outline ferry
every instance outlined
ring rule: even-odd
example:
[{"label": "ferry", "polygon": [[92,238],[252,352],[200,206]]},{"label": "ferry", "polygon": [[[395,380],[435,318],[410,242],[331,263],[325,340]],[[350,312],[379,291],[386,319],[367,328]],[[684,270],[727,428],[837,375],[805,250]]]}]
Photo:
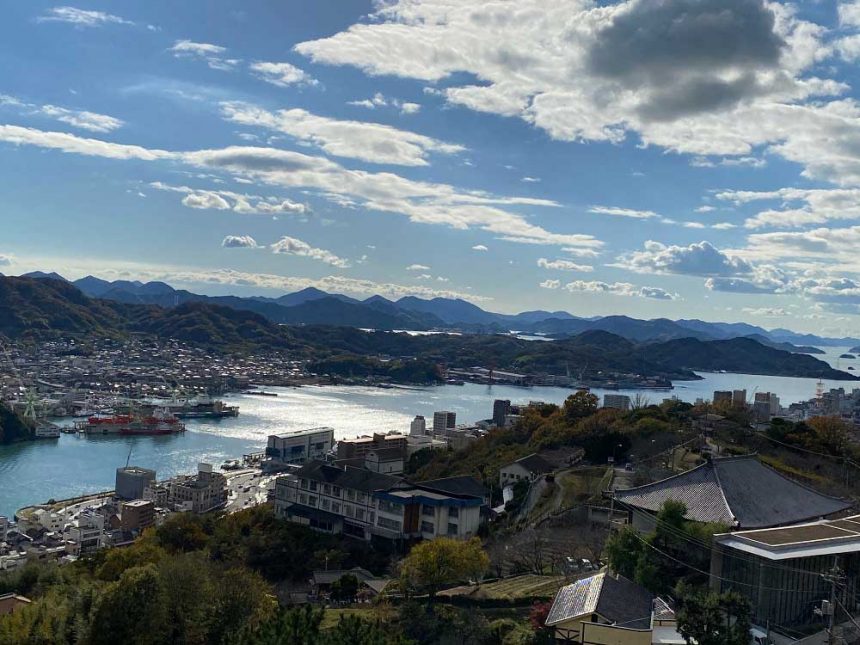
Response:
[{"label": "ferry", "polygon": [[110,416],[93,416],[84,421],[76,422],[75,427],[76,431],[85,434],[133,436],[164,435],[185,432],[185,426],[178,418],[165,408],[157,408],[150,414],[114,414]]},{"label": "ferry", "polygon": [[175,398],[156,402],[156,405],[167,410],[179,419],[216,419],[232,417],[238,417],[240,407],[228,405],[220,400],[212,400],[207,395],[195,398],[188,399],[182,398]]}]

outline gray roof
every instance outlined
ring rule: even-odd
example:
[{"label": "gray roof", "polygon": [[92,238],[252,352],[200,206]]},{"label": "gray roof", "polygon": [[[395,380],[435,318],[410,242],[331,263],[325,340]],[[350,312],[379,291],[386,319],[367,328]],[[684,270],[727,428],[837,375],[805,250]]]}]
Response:
[{"label": "gray roof", "polygon": [[423,488],[454,495],[461,495],[477,497],[483,499],[487,497],[489,493],[480,481],[471,476],[456,476],[420,482],[416,484]]},{"label": "gray roof", "polygon": [[554,600],[546,621],[546,626],[552,626],[565,621],[597,614],[607,621],[633,629],[645,629],[650,626],[653,595],[644,588],[622,576],[614,577],[608,573],[602,572],[590,577],[579,580],[560,589]]},{"label": "gray roof", "polygon": [[850,508],[851,502],[821,494],[806,486],[787,478],[759,461],[757,455],[744,455],[734,457],[716,458],[684,473],[640,487],[615,491],[615,499],[632,507],[657,512],[667,500],[681,501],[687,506],[687,519],[704,522],[715,522],[735,527],[760,528],[790,524],[825,516]]},{"label": "gray roof", "polygon": [[402,481],[402,478],[373,472],[368,470],[348,466],[341,468],[318,461],[313,461],[299,468],[295,475],[300,479],[305,478],[325,483],[333,484],[345,489],[351,489],[369,493],[378,490],[387,489]]},{"label": "gray roof", "polygon": [[553,465],[536,453],[533,453],[517,460],[515,463],[521,466],[530,472],[539,474],[553,472]]}]

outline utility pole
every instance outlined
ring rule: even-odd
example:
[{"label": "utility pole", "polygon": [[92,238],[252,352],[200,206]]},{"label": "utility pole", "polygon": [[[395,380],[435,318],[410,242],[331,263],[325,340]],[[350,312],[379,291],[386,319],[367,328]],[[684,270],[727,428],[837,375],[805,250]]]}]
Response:
[{"label": "utility pole", "polygon": [[841,586],[844,582],[844,576],[838,564],[838,556],[834,556],[834,562],[832,567],[828,573],[822,575],[823,580],[830,585],[830,595],[828,613],[827,611],[828,623],[827,631],[828,637],[828,645],[836,645],[836,640],[834,631],[836,599],[837,586]]}]

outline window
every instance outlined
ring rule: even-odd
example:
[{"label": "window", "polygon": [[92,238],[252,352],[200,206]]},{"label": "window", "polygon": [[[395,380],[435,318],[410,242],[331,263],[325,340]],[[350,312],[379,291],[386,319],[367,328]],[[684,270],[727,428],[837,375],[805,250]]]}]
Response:
[{"label": "window", "polygon": [[337,486],[333,486],[332,489],[332,495],[336,497],[340,497],[341,495],[341,488]]},{"label": "window", "polygon": [[300,494],[299,497],[299,503],[305,505],[307,505],[308,497],[306,494]]},{"label": "window", "polygon": [[448,535],[457,535],[458,533],[458,525],[453,523],[448,523],[447,529]]},{"label": "window", "polygon": [[371,511],[368,514],[368,519],[370,523],[373,523],[374,522],[375,512]]},{"label": "window", "polygon": [[354,507],[350,505],[345,505],[345,512],[348,517],[353,517],[354,515]]},{"label": "window", "polygon": [[308,499],[308,505],[316,507],[317,503],[317,497],[313,496],[309,496]]},{"label": "window", "polygon": [[341,510],[341,504],[335,502],[331,504],[331,509],[332,513],[336,514],[340,514]]},{"label": "window", "polygon": [[330,506],[330,503],[328,499],[324,498],[323,497],[321,504],[322,509],[325,510],[329,510]]},{"label": "window", "polygon": [[397,504],[384,500],[379,500],[378,507],[379,510],[388,513],[396,515],[403,515],[403,508],[401,505]]},{"label": "window", "polygon": [[450,507],[448,510],[448,514],[449,518],[458,518],[459,516],[459,508],[455,507]]},{"label": "window", "polygon": [[308,480],[306,479],[302,479],[301,482],[301,488],[305,490],[309,489],[308,488]]},{"label": "window", "polygon": [[316,491],[318,487],[318,485],[316,481],[312,480],[310,480],[309,485],[310,490],[312,491]]},{"label": "window", "polygon": [[377,519],[377,525],[383,528],[395,531],[400,531],[401,527],[401,522],[380,516]]},{"label": "window", "polygon": [[351,489],[347,490],[347,498],[350,502],[355,500],[355,491]]},{"label": "window", "polygon": [[331,493],[331,487],[329,484],[325,484],[323,487],[323,491],[325,495],[330,495]]},{"label": "window", "polygon": [[422,515],[431,517],[435,516],[435,509],[432,507],[424,505],[423,507],[422,505]]},{"label": "window", "polygon": [[325,450],[325,442],[319,442],[315,444],[315,448],[317,451],[321,451]]},{"label": "window", "polygon": [[433,534],[435,530],[434,524],[426,521],[421,521],[421,531],[424,533],[428,533]]},{"label": "window", "polygon": [[356,519],[361,520],[363,521],[365,516],[365,510],[362,508],[356,508],[356,513],[355,515]]}]

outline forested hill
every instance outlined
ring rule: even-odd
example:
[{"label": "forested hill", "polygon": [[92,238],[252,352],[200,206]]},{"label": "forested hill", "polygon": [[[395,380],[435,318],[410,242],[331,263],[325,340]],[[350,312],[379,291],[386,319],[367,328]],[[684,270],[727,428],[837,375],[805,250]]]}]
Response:
[{"label": "forested hill", "polygon": [[854,380],[858,377],[832,368],[812,356],[785,351],[762,344],[750,338],[706,341],[690,338],[654,343],[637,343],[606,331],[590,330],[575,336],[551,342],[525,341],[509,335],[439,334],[417,336],[388,332],[366,332],[350,327],[277,325],[257,313],[201,302],[189,302],[169,309],[153,305],[128,304],[85,297],[76,287],[60,280],[0,277],[0,333],[11,339],[40,340],[62,337],[120,337],[136,332],[225,350],[246,351],[289,350],[295,357],[305,357],[347,369],[360,366],[360,359],[387,357],[414,357],[424,362],[460,366],[484,365],[531,374],[582,374],[587,378],[601,372],[681,379],[695,378],[692,370],[719,370],[756,374]]}]

